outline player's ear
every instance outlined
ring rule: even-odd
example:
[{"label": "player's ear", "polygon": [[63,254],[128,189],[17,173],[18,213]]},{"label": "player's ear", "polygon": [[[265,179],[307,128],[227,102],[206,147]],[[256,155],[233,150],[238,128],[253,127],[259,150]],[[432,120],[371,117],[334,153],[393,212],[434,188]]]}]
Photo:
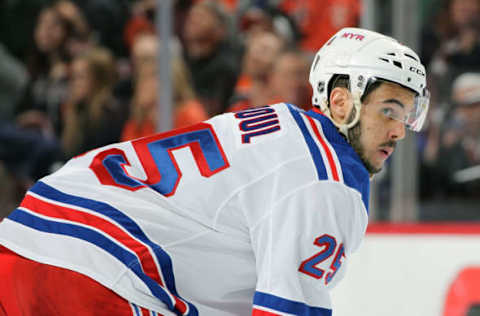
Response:
[{"label": "player's ear", "polygon": [[334,121],[338,123],[346,123],[346,121],[349,117],[351,111],[353,107],[353,102],[351,94],[349,90],[345,88],[341,87],[335,87],[330,94],[330,109],[331,115]]}]

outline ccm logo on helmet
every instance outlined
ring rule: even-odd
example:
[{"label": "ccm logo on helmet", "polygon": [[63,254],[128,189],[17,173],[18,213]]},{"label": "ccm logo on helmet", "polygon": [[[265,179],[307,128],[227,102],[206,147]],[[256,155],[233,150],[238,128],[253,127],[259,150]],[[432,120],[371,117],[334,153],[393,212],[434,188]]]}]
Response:
[{"label": "ccm logo on helmet", "polygon": [[425,74],[422,70],[417,68],[413,66],[412,65],[409,69],[409,70],[418,74],[419,75],[424,77],[425,75]]},{"label": "ccm logo on helmet", "polygon": [[355,39],[361,41],[364,39],[364,35],[352,33],[347,32],[342,35],[342,38]]}]

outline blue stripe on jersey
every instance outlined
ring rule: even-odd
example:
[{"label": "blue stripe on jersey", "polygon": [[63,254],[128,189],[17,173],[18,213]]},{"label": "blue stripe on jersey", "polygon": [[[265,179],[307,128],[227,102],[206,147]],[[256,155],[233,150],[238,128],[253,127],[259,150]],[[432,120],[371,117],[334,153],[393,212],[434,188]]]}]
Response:
[{"label": "blue stripe on jersey", "polygon": [[328,141],[333,147],[339,158],[343,173],[344,183],[348,186],[360,192],[361,193],[363,202],[368,214],[369,206],[369,193],[370,183],[369,174],[363,163],[358,155],[355,151],[342,135],[338,131],[334,124],[330,120],[330,119],[323,115],[309,110],[306,114],[321,123],[324,134]]},{"label": "blue stripe on jersey", "polygon": [[133,308],[135,314],[133,315],[136,316],[141,316],[140,311],[140,309],[135,304],[131,303],[130,303]]},{"label": "blue stripe on jersey", "polygon": [[[171,259],[167,253],[158,245],[151,241],[145,234],[136,222],[122,212],[106,203],[64,193],[40,181],[30,189],[30,191],[48,199],[68,204],[82,207],[103,215],[111,219],[137,239],[149,246],[153,251],[160,265],[161,272],[164,277],[166,288],[174,295],[181,298],[176,289]],[[184,300],[188,305],[190,310],[188,315],[197,315],[198,311],[194,305]],[[95,238],[91,242],[96,245]],[[168,306],[172,306],[170,300]],[[145,276],[150,280],[149,276]]]},{"label": "blue stripe on jersey", "polygon": [[69,223],[58,222],[53,220],[48,220],[25,211],[21,209],[17,209],[9,215],[9,219],[43,232],[58,234],[74,237],[94,244],[106,251],[127,266],[142,280],[155,296],[162,300],[169,308],[173,309],[173,304],[163,288],[153,280],[143,273],[141,268],[141,264],[136,255],[126,250],[102,234],[92,229]]},{"label": "blue stripe on jersey", "polygon": [[313,307],[309,306],[304,303],[285,299],[280,297],[265,293],[256,291],[254,297],[253,304],[257,306],[261,306],[277,311],[291,314],[295,315],[310,316],[332,316],[332,310],[330,309],[318,307]]},{"label": "blue stripe on jersey", "polygon": [[302,118],[299,109],[290,104],[286,104],[289,110],[295,121],[299,127],[304,137],[315,165],[317,172],[319,180],[324,180],[328,179],[327,171],[326,170],[321,153],[313,138],[307,128],[305,123]]}]

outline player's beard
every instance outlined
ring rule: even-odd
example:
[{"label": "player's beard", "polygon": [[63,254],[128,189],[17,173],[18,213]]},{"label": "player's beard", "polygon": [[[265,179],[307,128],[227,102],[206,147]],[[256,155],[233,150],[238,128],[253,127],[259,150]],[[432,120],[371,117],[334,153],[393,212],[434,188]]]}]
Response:
[{"label": "player's beard", "polygon": [[365,150],[363,145],[360,140],[362,134],[361,121],[360,119],[353,127],[348,130],[348,137],[350,144],[358,155],[366,168],[371,175],[375,174],[381,171],[382,167],[378,168],[372,165],[368,160],[365,154]]}]

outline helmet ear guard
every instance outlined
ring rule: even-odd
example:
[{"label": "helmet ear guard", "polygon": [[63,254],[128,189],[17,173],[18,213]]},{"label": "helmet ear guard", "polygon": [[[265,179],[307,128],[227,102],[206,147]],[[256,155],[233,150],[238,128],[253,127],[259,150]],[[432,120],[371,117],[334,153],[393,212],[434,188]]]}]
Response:
[{"label": "helmet ear guard", "polygon": [[429,95],[426,86],[425,68],[420,62],[418,55],[412,50],[390,37],[374,32],[358,28],[344,28],[335,34],[317,53],[312,64],[309,81],[313,89],[312,104],[319,107],[324,114],[332,118],[329,106],[329,90],[333,78],[337,75],[343,75],[348,76],[353,100],[354,119],[349,122],[342,124],[332,121],[338,128],[341,133],[348,137],[348,130],[356,124],[360,118],[361,100],[371,83],[378,80],[392,82],[414,91],[417,96],[412,112],[402,118],[395,118],[404,122],[407,127],[415,131],[420,131],[428,111]]}]

